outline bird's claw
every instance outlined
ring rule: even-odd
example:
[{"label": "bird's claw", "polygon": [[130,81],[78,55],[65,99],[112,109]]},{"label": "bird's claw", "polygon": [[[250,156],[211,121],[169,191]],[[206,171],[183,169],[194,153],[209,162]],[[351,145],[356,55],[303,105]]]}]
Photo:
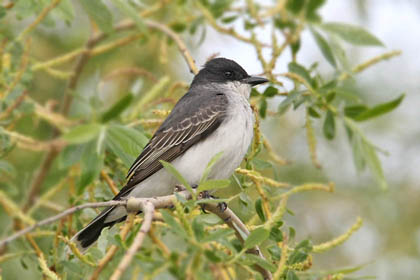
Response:
[{"label": "bird's claw", "polygon": [[187,189],[182,185],[175,185],[174,193],[175,192],[181,192]]},{"label": "bird's claw", "polygon": [[[204,191],[200,193],[199,196],[202,199],[216,199],[218,198],[212,195],[207,191]],[[221,202],[217,204],[217,206],[222,214],[227,208],[227,203],[225,202]],[[205,210],[205,206],[203,205],[201,205],[201,210],[202,208],[203,213],[207,214],[208,212]]]},{"label": "bird's claw", "polygon": [[227,203],[225,202],[221,202],[217,204],[217,206],[219,209],[222,214],[225,210],[226,212],[227,207]]}]

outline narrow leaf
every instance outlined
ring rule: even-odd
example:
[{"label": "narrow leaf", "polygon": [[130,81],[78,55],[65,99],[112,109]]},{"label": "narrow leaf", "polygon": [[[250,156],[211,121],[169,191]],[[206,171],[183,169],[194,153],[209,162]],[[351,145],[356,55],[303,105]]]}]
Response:
[{"label": "narrow leaf", "polygon": [[148,142],[148,138],[143,134],[137,130],[133,128],[126,127],[121,125],[110,125],[107,130],[105,141],[107,148],[111,150],[117,157],[121,159],[126,167],[130,167],[133,162],[138,155],[142,152],[143,148]]},{"label": "narrow leaf", "polygon": [[337,68],[337,64],[333,53],[328,43],[323,37],[322,35],[315,30],[314,29],[310,29],[312,34],[313,35],[318,47],[326,60],[335,68]]},{"label": "narrow leaf", "polygon": [[272,86],[268,86],[270,87],[267,87],[263,93],[264,96],[267,97],[271,97],[275,96],[278,92],[278,89]]},{"label": "narrow leaf", "polygon": [[118,101],[110,108],[105,112],[102,114],[101,118],[101,122],[107,122],[119,116],[130,104],[133,98],[133,95],[129,93],[123,97]]},{"label": "narrow leaf", "polygon": [[111,0],[114,5],[122,12],[133,20],[140,31],[145,31],[146,27],[143,21],[143,20],[136,11],[136,9],[130,5],[128,1],[122,0]]},{"label": "narrow leaf", "polygon": [[268,105],[266,100],[263,96],[260,100],[259,113],[262,119],[264,119],[266,117],[267,105]]},{"label": "narrow leaf", "polygon": [[357,121],[363,121],[382,115],[387,113],[397,108],[404,98],[405,94],[401,94],[399,97],[389,102],[381,104],[369,109],[364,111],[357,115],[354,119]]},{"label": "narrow leaf", "polygon": [[208,177],[213,167],[219,160],[223,154],[223,151],[221,151],[213,156],[207,165],[204,171],[200,180],[200,184],[206,180],[207,180]]},{"label": "narrow leaf", "polygon": [[266,219],[263,209],[262,204],[262,200],[263,199],[259,198],[255,201],[255,208],[258,215],[261,221],[264,222],[266,221]]},{"label": "narrow leaf", "polygon": [[330,111],[327,111],[326,117],[323,126],[323,131],[325,136],[328,140],[332,140],[334,138],[335,134],[335,122],[333,113],[329,110]]},{"label": "narrow leaf", "polygon": [[294,62],[292,62],[288,64],[289,73],[290,72],[297,74],[303,78],[308,84],[312,85],[312,80],[308,71],[301,65]]},{"label": "narrow leaf", "polygon": [[383,46],[383,43],[376,37],[361,27],[353,25],[342,23],[336,23],[333,22],[329,23],[324,23],[320,27],[329,32],[333,33],[337,35],[344,40],[350,43],[355,45],[368,46]]},{"label": "narrow leaf", "polygon": [[369,108],[365,105],[352,105],[350,106],[346,106],[344,109],[344,114],[349,117],[351,118],[355,118],[356,117],[368,109]]},{"label": "narrow leaf", "polygon": [[208,180],[201,183],[200,184],[197,190],[197,192],[200,192],[208,190],[214,190],[224,188],[229,186],[230,184],[230,180]]},{"label": "narrow leaf", "polygon": [[192,188],[186,180],[176,169],[171,163],[162,160],[158,161],[161,163],[163,167],[177,179],[179,183],[180,183],[185,187],[186,187],[189,192],[193,195],[195,194],[195,193]]},{"label": "narrow leaf", "polygon": [[248,249],[258,245],[260,244],[268,238],[270,233],[268,230],[262,227],[261,227],[252,231],[247,238],[244,243],[244,248]]},{"label": "narrow leaf", "polygon": [[235,232],[231,229],[217,229],[206,234],[206,236],[200,241],[203,242],[207,242],[216,241],[229,236],[233,234]]},{"label": "narrow leaf", "polygon": [[93,123],[89,124],[85,124],[77,126],[72,129],[61,137],[69,143],[74,144],[78,144],[85,143],[93,139],[97,136],[98,136],[100,131],[101,131],[102,126],[100,124]]},{"label": "narrow leaf", "polygon": [[88,144],[82,157],[81,166],[81,175],[78,184],[77,193],[78,195],[82,194],[85,188],[96,179],[97,179],[102,168],[103,164],[103,155],[100,155],[97,153],[95,148],[97,144],[96,141],[93,141]]},{"label": "narrow leaf", "polygon": [[182,227],[166,210],[162,210],[164,211],[160,211],[164,220],[167,225],[169,225],[170,229],[176,233],[177,234],[186,239],[190,238],[189,237],[185,230]]},{"label": "narrow leaf", "polygon": [[113,20],[111,12],[110,12],[105,4],[100,0],[80,0],[81,5],[86,12],[93,20],[104,33],[108,33],[112,31],[113,25]]},{"label": "narrow leaf", "polygon": [[369,168],[373,174],[375,179],[381,188],[385,190],[387,189],[387,184],[380,161],[378,157],[375,149],[371,144],[364,141],[362,147],[366,161],[367,164]]}]

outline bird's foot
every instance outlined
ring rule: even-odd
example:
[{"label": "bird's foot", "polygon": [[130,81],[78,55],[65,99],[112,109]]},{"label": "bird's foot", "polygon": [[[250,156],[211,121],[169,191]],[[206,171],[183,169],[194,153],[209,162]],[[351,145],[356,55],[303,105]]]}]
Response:
[{"label": "bird's foot", "polygon": [[180,192],[186,190],[186,188],[182,185],[175,185],[174,193],[175,192]]},{"label": "bird's foot", "polygon": [[[199,196],[200,199],[216,199],[219,198],[212,195],[207,191],[204,191],[200,193]],[[221,202],[217,204],[217,206],[222,214],[227,208],[227,203],[225,202]],[[207,214],[208,213],[205,209],[205,205],[202,205],[201,208],[203,212]]]}]

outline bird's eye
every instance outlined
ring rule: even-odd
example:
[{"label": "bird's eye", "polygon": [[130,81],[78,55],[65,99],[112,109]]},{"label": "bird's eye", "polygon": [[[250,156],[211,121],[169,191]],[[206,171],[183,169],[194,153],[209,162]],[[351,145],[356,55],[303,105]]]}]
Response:
[{"label": "bird's eye", "polygon": [[233,74],[231,71],[227,71],[224,73],[225,77],[230,78],[234,75]]}]

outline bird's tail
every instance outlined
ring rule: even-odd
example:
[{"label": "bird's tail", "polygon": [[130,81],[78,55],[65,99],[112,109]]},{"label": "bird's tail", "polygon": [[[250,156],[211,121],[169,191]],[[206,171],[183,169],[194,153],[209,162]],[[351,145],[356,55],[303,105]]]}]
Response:
[{"label": "bird's tail", "polygon": [[72,237],[71,241],[75,243],[77,247],[82,253],[86,251],[99,237],[103,228],[113,226],[114,224],[125,220],[126,216],[113,221],[106,221],[107,216],[118,206],[113,206],[105,209],[94,219],[85,227]]}]

